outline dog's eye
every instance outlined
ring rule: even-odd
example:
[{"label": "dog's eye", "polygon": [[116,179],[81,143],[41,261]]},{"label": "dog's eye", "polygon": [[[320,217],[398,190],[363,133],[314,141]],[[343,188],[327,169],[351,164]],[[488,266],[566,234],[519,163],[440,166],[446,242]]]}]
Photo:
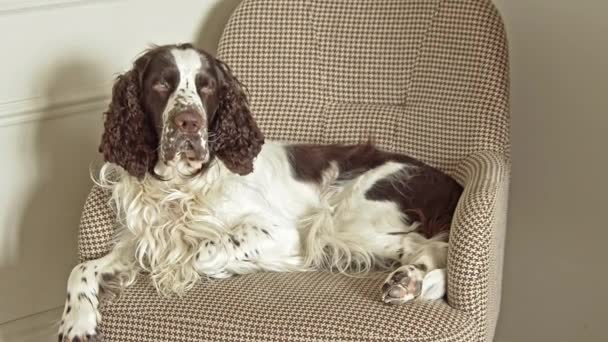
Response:
[{"label": "dog's eye", "polygon": [[163,94],[169,91],[170,87],[168,83],[166,81],[162,80],[157,82],[153,85],[153,89],[158,92]]},{"label": "dog's eye", "polygon": [[214,81],[206,77],[198,76],[196,82],[197,88],[199,92],[199,93],[208,94],[212,92],[214,87]]}]

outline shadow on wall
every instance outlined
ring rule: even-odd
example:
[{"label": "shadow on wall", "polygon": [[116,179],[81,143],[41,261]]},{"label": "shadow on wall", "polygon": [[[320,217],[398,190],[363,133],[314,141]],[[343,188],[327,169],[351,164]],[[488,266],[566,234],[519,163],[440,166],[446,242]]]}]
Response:
[{"label": "shadow on wall", "polygon": [[242,0],[225,0],[221,1],[218,1],[209,11],[199,30],[198,36],[195,37],[194,44],[199,47],[208,52],[216,55],[219,42],[224,29],[231,15]]},{"label": "shadow on wall", "polygon": [[[98,165],[101,161],[97,149],[103,127],[102,114],[106,106],[100,106],[77,114],[62,116],[54,119],[32,122],[15,126],[16,136],[24,141],[14,144],[33,147],[23,147],[14,169],[18,172],[26,167],[34,168],[26,173],[27,181],[18,190],[25,192],[11,206],[15,224],[6,229],[16,229],[15,253],[11,260],[4,264],[0,264],[0,292],[12,294],[2,298],[0,322],[19,318],[63,305],[68,274],[77,261],[77,246],[78,228],[82,206],[91,187],[90,172],[91,163]],[[45,76],[47,99],[53,99],[65,89],[65,84],[104,84],[109,71],[95,61],[80,58],[76,52],[72,58],[64,60]],[[218,0],[201,24],[198,33],[193,39],[193,43],[211,53],[216,54],[220,37],[230,16],[242,0]],[[57,322],[49,322],[42,332],[36,328],[36,333],[55,333]],[[7,336],[0,336],[0,340],[12,340]],[[20,337],[34,332],[21,332]]]},{"label": "shadow on wall", "polygon": [[[21,155],[16,162],[15,172],[31,167],[24,173],[26,180],[19,190],[25,193],[12,205],[15,224],[5,229],[16,229],[15,254],[7,264],[0,265],[0,273],[3,279],[0,287],[3,291],[3,320],[14,319],[60,306],[63,302],[68,274],[77,261],[76,243],[81,209],[91,185],[89,167],[98,158],[96,152],[102,126],[102,105],[96,108],[74,113],[66,112],[64,117],[31,122],[7,128],[15,131],[22,143],[16,142]],[[46,99],[57,98],[58,93],[74,80],[81,84],[85,79],[87,84],[103,84],[105,79],[103,69],[94,63],[74,57],[58,64],[47,76]],[[56,330],[55,322],[49,322],[48,329]],[[62,110],[60,105],[48,110]]]}]

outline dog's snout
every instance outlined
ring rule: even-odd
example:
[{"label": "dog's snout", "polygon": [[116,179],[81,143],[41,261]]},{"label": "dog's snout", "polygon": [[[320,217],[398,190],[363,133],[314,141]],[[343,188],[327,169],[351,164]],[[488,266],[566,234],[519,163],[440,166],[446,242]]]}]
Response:
[{"label": "dog's snout", "polygon": [[191,111],[185,111],[187,112],[182,112],[178,114],[173,118],[173,122],[178,130],[184,133],[197,133],[200,129],[202,125],[202,119],[201,115]]}]

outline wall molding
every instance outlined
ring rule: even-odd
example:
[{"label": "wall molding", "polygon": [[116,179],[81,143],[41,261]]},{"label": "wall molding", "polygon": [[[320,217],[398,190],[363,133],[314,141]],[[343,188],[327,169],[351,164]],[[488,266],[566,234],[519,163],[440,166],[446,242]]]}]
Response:
[{"label": "wall molding", "polygon": [[110,2],[123,1],[121,0],[0,0],[0,15],[31,11],[59,7],[69,7],[77,5],[81,5],[89,3]]},{"label": "wall molding", "polygon": [[94,111],[100,114],[107,108],[110,100],[107,88],[102,89],[93,89],[86,91],[81,91],[74,95],[56,99],[51,99],[47,97],[37,97],[14,101],[8,101],[0,104],[0,127],[16,125],[36,121],[60,118],[70,116],[89,113]]}]

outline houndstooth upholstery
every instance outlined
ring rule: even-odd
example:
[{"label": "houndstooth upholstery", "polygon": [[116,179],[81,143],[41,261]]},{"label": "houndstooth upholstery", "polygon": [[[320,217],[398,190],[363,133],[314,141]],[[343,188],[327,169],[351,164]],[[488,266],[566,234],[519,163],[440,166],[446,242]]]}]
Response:
[{"label": "houndstooth upholstery", "polygon": [[[456,210],[451,231],[448,267],[448,303],[418,303],[395,308],[380,304],[378,289],[383,274],[361,279],[323,273],[285,274],[256,274],[223,281],[200,284],[184,298],[168,300],[157,295],[143,277],[117,301],[103,306],[104,321],[101,329],[106,341],[126,341],[299,340],[491,341],[498,316],[510,164],[508,96],[508,64],[505,34],[500,17],[489,0],[244,0],[233,14],[220,41],[219,54],[232,68],[249,90],[252,107],[268,139],[307,142],[356,142],[370,139],[386,149],[408,153],[451,174],[466,188]],[[109,250],[114,215],[107,205],[107,194],[95,187],[86,203],[80,233],[80,253],[82,260],[99,257]]]},{"label": "houndstooth upholstery", "polygon": [[81,218],[79,230],[79,253],[81,261],[94,259],[104,256],[110,249],[116,215],[109,204],[110,198],[110,193],[106,190],[98,186],[94,186],[86,200]]},{"label": "houndstooth upholstery", "polygon": [[321,0],[293,1],[260,0],[243,2],[228,23],[219,47],[220,57],[235,69],[237,75],[249,88],[253,108],[267,137],[277,140],[295,140],[305,142],[357,142],[371,139],[386,149],[406,152],[452,174],[459,161],[472,153],[482,150],[493,150],[508,154],[508,101],[507,52],[502,23],[490,0]]},{"label": "houndstooth upholstery", "polygon": [[209,281],[198,285],[183,298],[169,299],[159,297],[154,287],[142,276],[135,285],[129,287],[118,302],[104,306],[101,330],[105,341],[241,341],[245,340],[268,341],[351,341],[355,340],[378,341],[458,341],[474,339],[476,326],[472,317],[441,302],[429,303],[424,302],[391,308],[378,300],[380,283],[387,274],[377,274],[364,278],[355,278],[324,272],[312,272],[299,274],[265,273],[242,276],[225,280]]}]

